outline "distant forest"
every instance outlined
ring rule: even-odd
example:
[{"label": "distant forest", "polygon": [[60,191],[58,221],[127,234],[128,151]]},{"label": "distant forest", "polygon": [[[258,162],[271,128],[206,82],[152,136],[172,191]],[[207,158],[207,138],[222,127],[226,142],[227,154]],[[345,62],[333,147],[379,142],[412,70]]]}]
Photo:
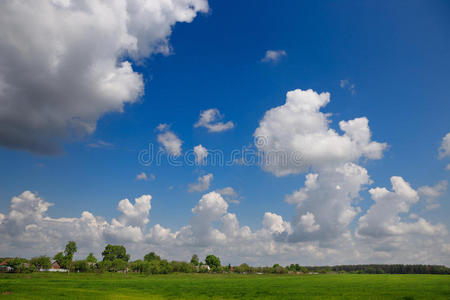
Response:
[{"label": "distant forest", "polygon": [[179,261],[169,261],[162,258],[154,252],[150,252],[141,259],[129,261],[130,257],[123,245],[107,245],[102,253],[102,258],[100,262],[91,252],[84,260],[73,260],[73,256],[78,251],[75,241],[68,241],[64,252],[60,252],[54,255],[53,259],[47,256],[40,256],[29,259],[21,258],[0,258],[0,272],[25,273],[40,271],[87,272],[95,272],[99,273],[106,272],[131,272],[148,275],[152,274],[185,273],[199,272],[204,273],[277,274],[295,274],[299,275],[306,274],[342,273],[365,274],[450,274],[450,268],[440,265],[423,265],[385,264],[348,265],[326,266],[304,266],[297,264],[287,266],[276,265],[263,267],[254,267],[244,263],[238,266],[221,265],[220,258],[212,254],[207,256],[203,262],[195,253],[189,262]]}]

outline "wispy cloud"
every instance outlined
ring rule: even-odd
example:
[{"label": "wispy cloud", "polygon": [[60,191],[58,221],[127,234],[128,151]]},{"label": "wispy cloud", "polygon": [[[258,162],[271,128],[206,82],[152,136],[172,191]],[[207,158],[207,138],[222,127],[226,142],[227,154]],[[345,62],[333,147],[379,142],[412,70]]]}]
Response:
[{"label": "wispy cloud", "polygon": [[351,93],[353,96],[356,92],[355,88],[355,84],[351,82],[347,79],[342,79],[344,80],[340,80],[340,87],[344,89],[348,89]]},{"label": "wispy cloud", "polygon": [[234,128],[234,124],[231,120],[225,123],[219,121],[225,117],[219,112],[220,111],[216,108],[212,108],[201,112],[200,117],[198,121],[194,126],[195,127],[203,127],[207,128],[209,132],[220,132],[228,130]]},{"label": "wispy cloud", "polygon": [[214,174],[210,173],[203,176],[198,177],[197,181],[198,182],[189,184],[188,189],[189,192],[200,192],[208,190],[210,188],[210,184],[213,179],[213,175]]},{"label": "wispy cloud", "polygon": [[281,59],[283,57],[287,55],[286,51],[284,50],[267,50],[264,57],[260,60],[263,62],[272,63],[278,63]]}]

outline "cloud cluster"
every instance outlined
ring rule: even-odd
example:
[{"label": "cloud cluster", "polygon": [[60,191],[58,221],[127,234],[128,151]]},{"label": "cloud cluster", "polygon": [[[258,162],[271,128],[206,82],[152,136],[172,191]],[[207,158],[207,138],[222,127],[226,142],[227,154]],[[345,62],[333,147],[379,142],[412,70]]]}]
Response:
[{"label": "cloud cluster", "polygon": [[[143,195],[132,202],[127,199],[121,200],[118,205],[119,215],[109,221],[85,211],[77,218],[51,218],[46,213],[51,205],[35,193],[27,191],[12,199],[9,213],[0,215],[0,252],[6,255],[21,255],[52,254],[61,249],[67,240],[76,240],[82,256],[93,250],[99,253],[106,243],[124,244],[134,257],[140,257],[150,249],[170,259],[187,259],[194,253],[201,255],[213,253],[221,257],[223,262],[260,264],[287,263],[314,264],[379,263],[427,263],[450,264],[450,242],[446,226],[425,219],[414,207],[423,199],[428,204],[436,205],[436,199],[444,193],[447,187],[447,181],[441,181],[433,186],[422,186],[416,190],[401,176],[391,176],[392,188],[376,187],[368,190],[372,202],[362,204],[361,192],[372,184],[368,170],[359,164],[362,158],[377,159],[382,157],[386,144],[373,141],[366,117],[339,122],[340,133],[330,127],[329,115],[320,111],[329,101],[329,93],[297,90],[288,93],[286,103],[267,111],[255,132],[256,145],[268,163],[263,168],[277,176],[305,173],[305,178],[299,188],[286,196],[285,201],[294,206],[293,217],[289,221],[273,211],[264,212],[261,222],[261,227],[253,230],[249,226],[241,225],[237,215],[230,211],[229,203],[237,198],[234,188],[228,187],[204,194],[192,209],[189,223],[177,229],[166,228],[160,224],[150,225],[151,195]],[[170,154],[181,153],[181,142],[169,129],[168,125],[157,126],[160,133],[157,139]],[[189,185],[189,191],[207,191],[214,177],[211,173],[199,177],[197,182]],[[302,165],[296,164],[295,156],[283,157],[285,153],[300,154]],[[205,150],[200,144],[195,152],[198,158],[205,156]]]},{"label": "cloud cluster", "polygon": [[134,71],[131,63],[127,57],[140,61],[155,53],[170,54],[169,38],[174,24],[178,22],[191,22],[199,12],[208,12],[207,0],[128,0],[103,1],[99,0],[63,1],[15,1],[7,0],[0,3],[0,145],[7,147],[42,153],[54,153],[60,151],[61,140],[70,137],[77,137],[92,133],[96,127],[97,120],[106,112],[121,112],[125,104],[137,101],[145,89],[142,75]]},{"label": "cloud cluster", "polygon": [[200,117],[198,121],[194,126],[195,127],[202,127],[207,128],[209,132],[220,132],[228,130],[234,128],[234,124],[231,120],[225,123],[219,120],[222,120],[224,116],[220,113],[218,109],[214,108],[213,109],[209,109],[201,112]]},{"label": "cloud cluster", "polygon": [[[317,218],[321,214],[310,212],[302,213],[297,224],[291,224],[274,212],[266,212],[263,217],[260,228],[253,231],[247,226],[241,226],[236,214],[229,212],[229,205],[218,192],[210,192],[202,196],[192,210],[192,216],[188,224],[175,231],[158,224],[149,227],[152,196],[146,195],[136,198],[133,203],[127,199],[120,200],[118,206],[119,216],[109,221],[85,211],[77,218],[52,218],[47,215],[48,208],[52,205],[34,193],[27,191],[12,199],[9,213],[5,215],[0,214],[0,251],[6,256],[31,256],[39,254],[53,255],[62,249],[67,240],[75,240],[79,248],[78,256],[83,257],[93,250],[98,256],[107,243],[124,244],[135,260],[151,249],[170,259],[187,259],[194,253],[205,255],[212,252],[220,256],[223,261],[233,263],[272,264],[276,262],[285,264],[295,262],[304,264],[387,262],[406,262],[449,263],[450,248],[445,227],[441,225],[432,225],[421,217],[415,222],[403,222],[398,219],[398,213],[408,211],[411,205],[418,201],[418,194],[402,178],[392,178],[394,192],[381,188],[374,189],[371,193],[376,202],[365,216],[360,218],[356,237],[348,232],[333,244],[320,243],[316,240],[288,242],[281,239],[295,233],[293,226],[301,226],[305,235],[321,232],[323,226],[328,226]],[[427,248],[432,259],[425,261],[425,256],[419,256]],[[428,249],[431,242],[442,246]],[[421,238],[412,238],[413,234],[419,235]]]}]

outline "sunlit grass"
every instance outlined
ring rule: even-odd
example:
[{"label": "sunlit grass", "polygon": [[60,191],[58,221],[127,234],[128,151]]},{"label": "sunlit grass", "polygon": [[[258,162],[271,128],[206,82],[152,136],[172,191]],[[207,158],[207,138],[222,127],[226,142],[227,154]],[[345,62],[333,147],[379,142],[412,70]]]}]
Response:
[{"label": "sunlit grass", "polygon": [[257,299],[407,299],[450,299],[450,276],[446,275],[355,275],[347,274],[339,275],[335,274],[321,275],[258,275],[216,274],[177,274],[144,276],[133,274],[126,275],[113,273],[99,274],[73,273],[69,275],[65,274],[35,273],[31,274],[0,274],[0,298],[11,299],[165,299],[234,299],[238,298]]}]

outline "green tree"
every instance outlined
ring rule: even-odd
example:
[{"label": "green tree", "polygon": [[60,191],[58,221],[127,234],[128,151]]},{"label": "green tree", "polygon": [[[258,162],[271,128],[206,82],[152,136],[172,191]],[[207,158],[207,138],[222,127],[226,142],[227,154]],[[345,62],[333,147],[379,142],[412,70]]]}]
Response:
[{"label": "green tree", "polygon": [[221,264],[220,263],[220,259],[217,257],[211,254],[206,257],[205,262],[212,270],[218,270]]},{"label": "green tree", "polygon": [[104,261],[113,261],[117,259],[124,260],[122,261],[128,262],[128,261],[130,257],[126,252],[126,250],[124,246],[120,245],[112,245],[108,244],[105,248],[106,249],[102,252],[103,260]]},{"label": "green tree", "polygon": [[36,269],[49,269],[51,266],[51,262],[50,257],[44,256],[38,256],[40,257],[35,257],[30,260],[30,264],[36,267]]},{"label": "green tree", "polygon": [[190,263],[194,265],[194,266],[198,266],[199,264],[199,256],[198,258],[197,254],[194,254],[191,259]]},{"label": "green tree", "polygon": [[24,265],[27,261],[26,259],[17,257],[12,259],[7,260],[6,264],[13,269],[13,272],[18,273],[25,272],[26,270],[25,266]]},{"label": "green tree", "polygon": [[145,262],[141,260],[137,260],[130,263],[130,269],[135,272],[142,274],[144,271],[146,262]]},{"label": "green tree", "polygon": [[70,241],[66,244],[64,254],[67,259],[68,262],[72,262],[73,256],[77,251],[77,249],[76,242],[72,241]]},{"label": "green tree", "polygon": [[151,252],[147,254],[144,257],[144,261],[150,262],[156,260],[156,261],[160,261],[161,259],[161,257],[156,254],[157,253]]},{"label": "green tree", "polygon": [[124,260],[119,258],[113,259],[111,267],[113,271],[121,271],[126,270],[127,266],[127,261]]},{"label": "green tree", "polygon": [[73,271],[78,272],[85,272],[89,271],[89,266],[87,261],[85,260],[76,260],[78,261],[73,261],[72,268]]},{"label": "green tree", "polygon": [[86,258],[85,260],[89,263],[96,263],[97,261],[96,257],[92,254],[94,253],[89,253],[89,254]]}]

